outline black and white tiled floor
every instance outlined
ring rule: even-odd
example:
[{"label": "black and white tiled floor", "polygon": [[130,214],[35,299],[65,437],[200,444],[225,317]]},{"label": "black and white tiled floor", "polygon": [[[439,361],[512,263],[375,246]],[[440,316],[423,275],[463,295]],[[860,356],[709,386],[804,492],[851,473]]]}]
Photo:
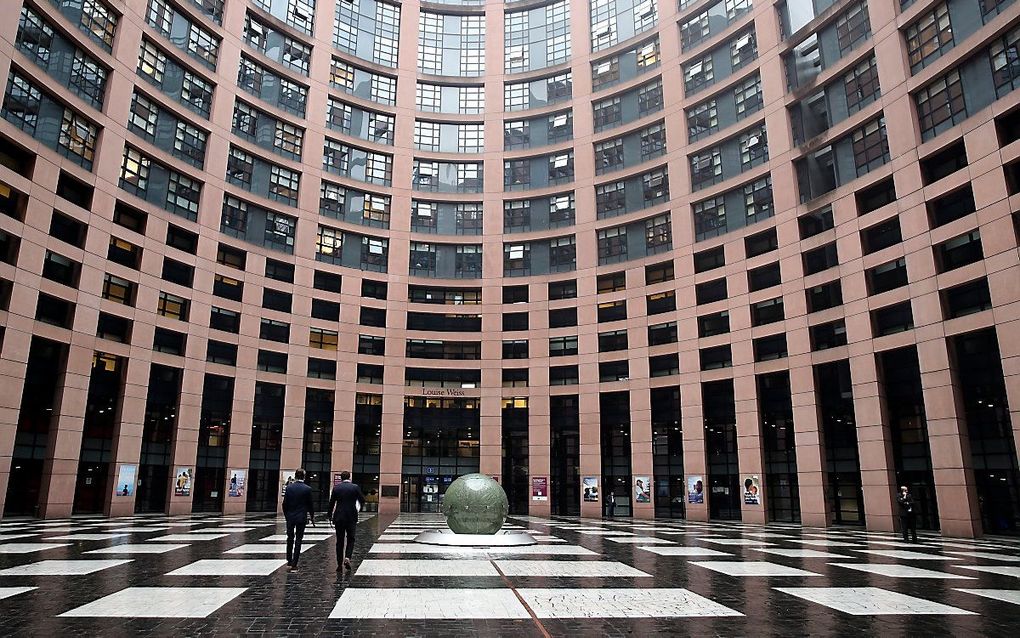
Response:
[{"label": "black and white tiled floor", "polygon": [[488,550],[424,546],[412,542],[419,531],[445,527],[441,517],[428,515],[368,516],[360,523],[352,576],[335,573],[335,535],[327,523],[308,528],[298,573],[285,569],[285,526],[282,519],[266,515],[138,516],[115,519],[84,517],[58,521],[6,520],[0,522],[0,635],[151,635],[186,636],[209,634],[305,635],[358,634],[437,636],[464,635],[507,636],[616,635],[917,635],[1020,636],[1020,539],[945,539],[925,533],[917,544],[905,544],[894,534],[781,525],[517,517],[507,522],[510,529],[531,529],[539,545]]}]

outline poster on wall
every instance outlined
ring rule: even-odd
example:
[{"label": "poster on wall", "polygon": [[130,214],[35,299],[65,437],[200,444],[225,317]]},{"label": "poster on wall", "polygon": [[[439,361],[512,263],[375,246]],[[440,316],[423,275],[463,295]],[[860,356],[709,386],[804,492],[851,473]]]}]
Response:
[{"label": "poster on wall", "polygon": [[[335,487],[343,482],[342,478],[342,473],[338,472],[333,472],[333,486]],[[352,479],[353,482],[353,476]]]},{"label": "poster on wall", "polygon": [[536,476],[532,478],[532,501],[548,501],[548,477],[544,476]]},{"label": "poster on wall", "polygon": [[646,477],[635,477],[634,484],[634,497],[635,503],[650,503],[650,478],[645,476]]},{"label": "poster on wall", "polygon": [[689,475],[687,478],[688,503],[693,504],[704,504],[704,483],[702,475]]},{"label": "poster on wall", "polygon": [[229,478],[228,483],[227,496],[233,498],[239,498],[244,497],[245,484],[246,480],[246,471],[242,469],[231,469],[228,473]]},{"label": "poster on wall", "polygon": [[599,502],[599,496],[598,477],[585,477],[582,479],[583,497],[584,502]]},{"label": "poster on wall", "polygon": [[281,470],[280,474],[281,482],[281,497],[285,494],[287,486],[294,482],[296,480],[294,475],[295,475],[296,470]]},{"label": "poster on wall", "polygon": [[761,503],[759,478],[756,474],[745,478],[744,482],[743,501],[745,505],[760,505]]},{"label": "poster on wall", "polygon": [[176,467],[174,475],[174,496],[186,497],[191,495],[193,476],[193,469],[190,467]]},{"label": "poster on wall", "polygon": [[123,464],[119,466],[118,478],[114,492],[115,496],[129,497],[135,495],[135,488],[137,481],[137,465]]}]

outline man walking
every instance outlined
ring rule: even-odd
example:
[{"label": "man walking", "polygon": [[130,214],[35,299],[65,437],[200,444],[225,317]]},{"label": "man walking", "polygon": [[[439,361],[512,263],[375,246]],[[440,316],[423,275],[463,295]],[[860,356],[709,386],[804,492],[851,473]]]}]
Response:
[{"label": "man walking", "polygon": [[917,540],[915,502],[907,486],[901,486],[899,494],[897,498],[899,509],[903,538],[904,542],[911,542],[908,536],[908,531],[912,536],[912,542],[917,543]]},{"label": "man walking", "polygon": [[294,475],[294,481],[286,486],[283,501],[283,511],[285,516],[287,534],[286,549],[287,561],[291,571],[297,571],[298,562],[301,551],[302,540],[307,522],[314,519],[314,505],[312,495],[312,489],[304,482],[305,474],[304,469],[298,469]]},{"label": "man walking", "polygon": [[341,482],[333,488],[328,509],[331,519],[335,524],[337,536],[336,543],[337,571],[350,568],[354,547],[356,527],[358,520],[358,512],[365,505],[366,500],[359,486],[351,482],[351,474],[347,470],[340,473]]}]

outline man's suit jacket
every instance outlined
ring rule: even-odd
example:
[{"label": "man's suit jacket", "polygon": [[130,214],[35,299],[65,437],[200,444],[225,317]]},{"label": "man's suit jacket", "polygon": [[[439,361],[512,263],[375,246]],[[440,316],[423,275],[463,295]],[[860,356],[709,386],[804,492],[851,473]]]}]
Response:
[{"label": "man's suit jacket", "polygon": [[283,510],[285,517],[288,522],[298,523],[302,524],[306,522],[309,515],[314,514],[314,504],[312,496],[312,488],[302,481],[293,481],[286,489],[283,500]]},{"label": "man's suit jacket", "polygon": [[329,506],[329,511],[334,521],[342,521],[347,522],[358,520],[358,510],[355,503],[360,503],[364,508],[366,500],[359,486],[350,482],[342,482],[334,487],[332,491]]}]

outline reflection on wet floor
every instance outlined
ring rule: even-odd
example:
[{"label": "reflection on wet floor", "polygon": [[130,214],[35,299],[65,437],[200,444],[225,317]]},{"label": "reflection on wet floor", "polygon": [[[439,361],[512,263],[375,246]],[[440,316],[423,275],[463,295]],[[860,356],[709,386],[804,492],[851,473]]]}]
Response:
[{"label": "reflection on wet floor", "polygon": [[369,632],[384,635],[563,635],[574,634],[805,635],[858,635],[863,634],[1020,635],[1020,539],[947,539],[925,533],[918,543],[902,543],[896,534],[850,529],[817,529],[788,525],[516,517],[507,522],[510,528],[529,529],[540,543],[533,546],[492,549],[425,546],[412,542],[419,531],[445,527],[441,516],[404,514],[365,517],[360,524],[352,572],[336,572],[334,531],[325,523],[307,530],[299,572],[285,570],[285,526],[281,518],[263,515],[105,518],[89,517],[58,521],[6,520],[0,523],[0,634],[70,632],[108,635],[142,631],[159,635],[222,633],[316,634]]}]

